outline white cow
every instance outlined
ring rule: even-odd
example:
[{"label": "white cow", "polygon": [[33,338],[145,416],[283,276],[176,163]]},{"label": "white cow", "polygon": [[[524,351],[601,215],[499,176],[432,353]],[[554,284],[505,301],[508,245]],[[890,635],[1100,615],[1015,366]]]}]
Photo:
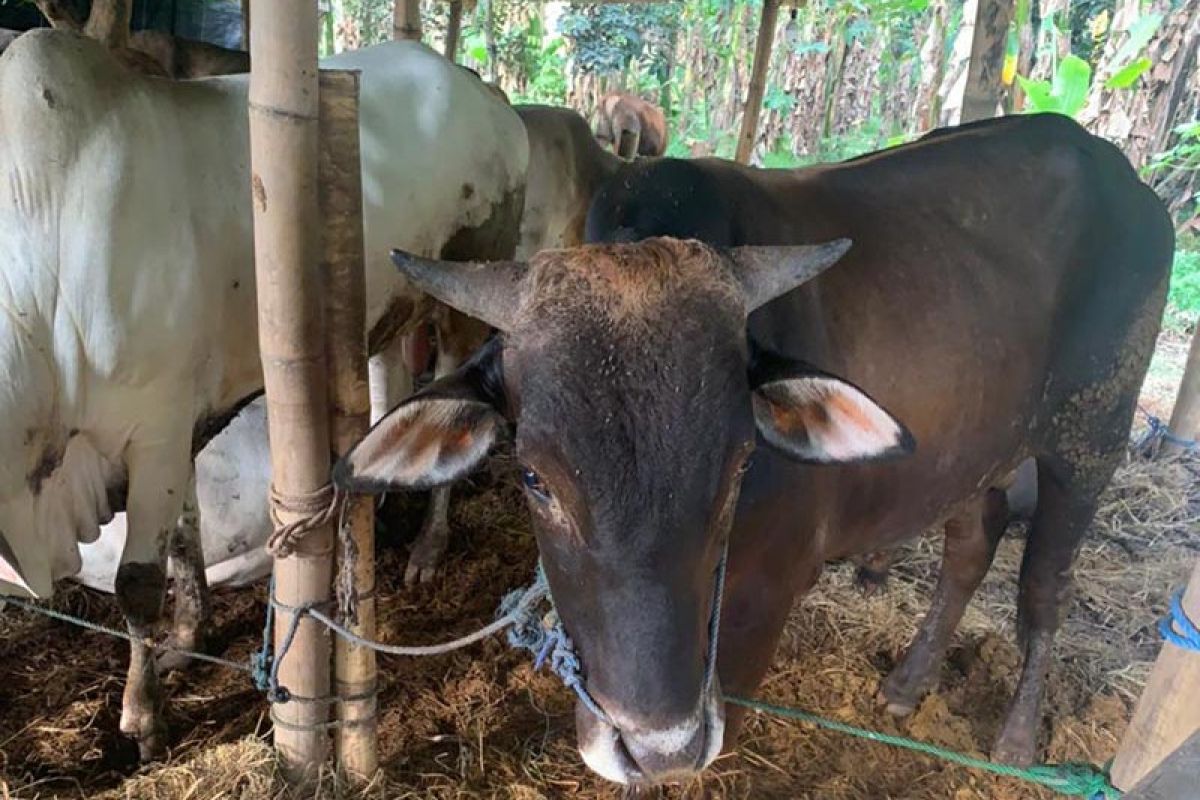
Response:
[{"label": "white cow", "polygon": [[[79,543],[93,541],[116,509],[109,497],[124,498],[128,533],[114,581],[117,598],[133,633],[150,635],[161,614],[168,540],[177,519],[196,509],[188,500],[193,454],[236,407],[263,387],[256,331],[245,74],[183,83],[141,77],[122,67],[98,43],[61,31],[34,31],[15,40],[0,59],[0,370],[0,593],[48,596],[55,580],[80,570]],[[399,279],[386,254],[392,246],[480,257],[489,247],[512,253],[529,148],[519,118],[473,77],[417,43],[391,43],[328,60],[326,66],[362,69],[360,112],[367,258],[367,316],[376,344],[414,304],[414,294]],[[166,746],[156,672],[148,647],[134,645],[120,728],[138,738],[143,757],[156,757]],[[192,584],[202,580],[198,544],[183,542],[173,555]]]},{"label": "white cow", "polygon": [[[208,585],[243,586],[270,573],[271,562],[263,547],[272,530],[267,508],[270,474],[265,415],[261,401],[254,402],[240,414],[196,457],[196,475],[202,546]],[[585,119],[572,109],[535,105],[519,105],[514,108],[527,129],[530,152],[517,258],[526,260],[541,249],[575,246],[583,242],[584,222],[592,194],[624,162],[599,145]],[[82,565],[76,579],[91,587],[111,592],[125,536],[124,516],[120,514],[103,529],[99,541],[81,548]],[[445,550],[447,533],[445,490],[436,493],[406,571],[406,581],[428,580]],[[392,397],[377,396],[377,408],[388,409],[398,400],[403,389],[392,388]],[[445,368],[454,368],[454,358]]]}]

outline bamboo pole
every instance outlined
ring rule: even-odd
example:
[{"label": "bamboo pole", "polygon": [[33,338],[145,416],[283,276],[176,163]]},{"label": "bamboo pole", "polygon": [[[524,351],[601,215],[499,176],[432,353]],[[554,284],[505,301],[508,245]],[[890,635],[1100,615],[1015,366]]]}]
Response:
[{"label": "bamboo pole", "polygon": [[[365,309],[364,244],[358,114],[359,73],[355,71],[320,71],[320,134],[319,197],[322,222],[322,269],[325,281],[326,350],[329,367],[330,423],[334,455],[341,457],[366,434],[369,426],[370,398],[368,389]],[[337,729],[335,739],[338,764],[349,776],[361,782],[372,778],[378,767],[376,733],[376,664],[374,651],[352,645],[340,637],[335,640],[335,673],[340,721],[351,723]],[[343,522],[353,545],[353,589],[358,597],[355,619],[348,626],[360,637],[375,639],[373,503],[367,495],[350,497]]]},{"label": "bamboo pole", "polygon": [[447,59],[453,62],[457,61],[457,57],[463,13],[463,0],[450,0],[444,54]]},{"label": "bamboo pole", "polygon": [[960,119],[962,123],[994,117],[1003,92],[1002,73],[1007,32],[1014,13],[1014,0],[979,0],[974,29]]},{"label": "bamboo pole", "polygon": [[[1124,790],[1131,789],[1172,752],[1179,748],[1190,735],[1200,729],[1200,654],[1181,649],[1170,643],[1164,643],[1114,761],[1111,773],[1114,785]],[[1184,610],[1192,620],[1200,620],[1200,561],[1193,570],[1183,601]]]},{"label": "bamboo pole", "polygon": [[765,92],[766,81],[780,5],[780,0],[763,0],[763,5],[747,99],[743,112],[735,159],[742,164],[748,163],[752,153],[757,134],[758,122]]},{"label": "bamboo pole", "polygon": [[[317,48],[318,14],[315,0],[253,0],[249,108],[254,236],[260,350],[264,373],[274,489],[284,498],[312,495],[328,484],[330,468],[325,356],[321,317],[317,189],[318,123]],[[273,705],[274,740],[287,776],[298,781],[313,778],[329,750],[327,731],[313,728],[327,720],[327,703],[294,701]],[[275,594],[280,603],[291,607],[328,601],[331,578],[332,533],[328,526],[311,531],[290,556],[274,561]],[[326,629],[309,619],[301,620],[293,643],[279,663],[280,682],[294,697],[325,698],[329,695],[330,644]],[[275,645],[278,654],[293,615],[276,608]],[[294,514],[285,503],[274,508],[281,523],[290,523],[307,515]]]},{"label": "bamboo pole", "polygon": [[420,0],[394,0],[393,39],[398,40],[409,40],[420,41],[422,37],[422,24],[420,12]]},{"label": "bamboo pole", "polygon": [[[1198,324],[1193,335],[1187,362],[1169,425],[1169,430],[1177,437],[1187,440],[1196,440],[1200,435],[1200,324]],[[1159,452],[1166,453],[1179,452],[1181,446],[1169,439],[1163,439]]]}]

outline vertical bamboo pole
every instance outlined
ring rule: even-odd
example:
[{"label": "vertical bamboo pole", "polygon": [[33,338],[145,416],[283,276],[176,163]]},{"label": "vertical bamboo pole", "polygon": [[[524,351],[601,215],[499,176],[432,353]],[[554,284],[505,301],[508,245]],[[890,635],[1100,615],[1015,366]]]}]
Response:
[{"label": "vertical bamboo pole", "polygon": [[735,158],[740,163],[745,164],[749,162],[757,134],[758,122],[762,106],[771,54],[780,5],[780,0],[763,0],[762,14],[756,44],[756,48],[746,104],[743,113]]},{"label": "vertical bamboo pole", "polygon": [[420,12],[420,0],[394,0],[393,35],[394,40],[409,40],[420,41],[422,37],[422,24]]},{"label": "vertical bamboo pole", "polygon": [[[322,269],[325,281],[326,350],[329,367],[330,422],[334,455],[342,456],[368,431],[370,410],[365,322],[364,244],[358,114],[359,72],[330,70],[320,72],[320,134],[319,197],[322,222]],[[352,779],[369,780],[378,768],[376,734],[376,664],[374,651],[352,645],[340,637],[335,640],[335,674],[340,720],[349,724],[337,729],[335,738],[338,764]],[[344,519],[355,550],[353,587],[358,595],[356,620],[348,626],[359,636],[375,639],[373,504],[369,496],[357,495],[349,500]]]},{"label": "vertical bamboo pole", "polygon": [[[310,495],[329,481],[329,439],[325,360],[320,291],[317,187],[318,125],[317,46],[318,18],[316,0],[253,0],[249,118],[259,339],[265,381],[274,487],[282,497]],[[297,781],[313,777],[328,755],[328,731],[313,728],[327,719],[327,704],[293,701],[272,706],[275,744],[287,775]],[[275,560],[275,596],[289,607],[328,600],[331,581],[332,534],[328,527],[309,532],[290,557]],[[329,696],[330,646],[326,629],[309,619],[301,620],[293,643],[280,662],[279,679],[294,697],[323,698]],[[293,615],[277,609],[274,645],[278,654]],[[298,518],[284,507],[276,509],[283,524]]]},{"label": "vertical bamboo pole", "polygon": [[979,0],[963,99],[961,118],[962,123],[994,117],[1003,92],[1002,73],[1007,32],[1014,13],[1014,0]]},{"label": "vertical bamboo pole", "polygon": [[[1126,791],[1133,788],[1142,778],[1200,728],[1200,654],[1181,649],[1169,643],[1164,643],[1113,764],[1112,779],[1115,786]],[[1184,610],[1192,620],[1200,620],[1200,561],[1194,568],[1183,599]]]},{"label": "vertical bamboo pole", "polygon": [[[1197,324],[1192,340],[1184,374],[1170,421],[1169,429],[1175,436],[1189,440],[1196,440],[1200,435],[1200,324]],[[1160,452],[1167,453],[1177,452],[1182,448],[1168,439],[1162,442]]]},{"label": "vertical bamboo pole", "polygon": [[457,61],[457,56],[463,13],[463,0],[450,0],[444,54],[447,59],[453,62]]}]

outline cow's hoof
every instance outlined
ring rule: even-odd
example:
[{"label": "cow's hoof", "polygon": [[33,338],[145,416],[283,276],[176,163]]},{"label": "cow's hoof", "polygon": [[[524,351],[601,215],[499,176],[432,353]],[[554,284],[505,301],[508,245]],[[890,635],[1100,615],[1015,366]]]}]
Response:
[{"label": "cow's hoof", "polygon": [[1011,735],[1005,732],[1001,734],[994,747],[991,754],[992,760],[999,763],[1017,767],[1026,767],[1031,765],[1035,762],[1036,748],[1031,736],[1023,735]]},{"label": "cow's hoof", "polygon": [[159,723],[150,727],[148,731],[137,737],[140,762],[146,763],[164,760],[168,755],[167,742],[167,732],[164,724]]},{"label": "cow's hoof", "polygon": [[887,571],[877,571],[861,566],[855,571],[854,584],[865,597],[869,598],[881,595],[886,591],[888,575]]},{"label": "cow's hoof", "polygon": [[437,572],[437,566],[421,566],[410,561],[406,568],[404,580],[405,585],[410,587],[422,584],[427,584],[432,582],[436,576]]},{"label": "cow's hoof", "polygon": [[899,681],[895,680],[893,673],[884,683],[877,695],[877,704],[884,707],[889,714],[898,717],[906,717],[912,714],[917,708],[924,693],[920,691],[915,692],[898,686]]}]

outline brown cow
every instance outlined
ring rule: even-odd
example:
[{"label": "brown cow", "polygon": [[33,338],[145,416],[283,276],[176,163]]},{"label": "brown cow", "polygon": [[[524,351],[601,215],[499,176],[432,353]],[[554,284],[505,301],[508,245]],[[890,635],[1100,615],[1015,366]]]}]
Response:
[{"label": "brown cow", "polygon": [[596,138],[605,146],[624,158],[631,158],[635,155],[655,157],[664,155],[668,142],[667,125],[665,115],[659,107],[634,95],[622,92],[610,92],[602,98],[597,111]]},{"label": "brown cow", "polygon": [[129,38],[129,48],[147,54],[168,78],[187,79],[250,72],[250,57],[248,52],[228,49],[205,42],[184,39],[162,31],[145,30],[132,33]]},{"label": "brown cow", "polygon": [[[721,694],[753,696],[765,674],[795,598],[812,588],[826,561],[884,548],[935,523],[945,522],[944,560],[931,611],[883,691],[896,710],[910,709],[937,680],[940,661],[968,601],[990,565],[1007,513],[1004,486],[1023,459],[1037,460],[1038,502],[1021,570],[1019,614],[1026,658],[994,755],[1008,762],[1029,762],[1035,754],[1041,701],[1073,556],[1125,446],[1138,390],[1153,351],[1165,298],[1174,244],[1170,216],[1116,148],[1058,114],[980,122],[843,164],[792,171],[758,170],[728,162],[661,159],[634,162],[600,190],[588,218],[588,238],[635,241],[658,235],[699,238],[726,249],[670,237],[544,252],[529,262],[481,268],[396,256],[415,284],[503,332],[460,370],[399,405],[338,465],[334,478],[351,489],[423,486],[456,479],[478,465],[501,433],[512,425],[544,571],[602,717],[580,702],[575,719],[583,758],[596,772],[622,783],[654,783],[693,775],[733,743],[742,715]],[[728,546],[715,681],[708,669],[717,569]]]}]

